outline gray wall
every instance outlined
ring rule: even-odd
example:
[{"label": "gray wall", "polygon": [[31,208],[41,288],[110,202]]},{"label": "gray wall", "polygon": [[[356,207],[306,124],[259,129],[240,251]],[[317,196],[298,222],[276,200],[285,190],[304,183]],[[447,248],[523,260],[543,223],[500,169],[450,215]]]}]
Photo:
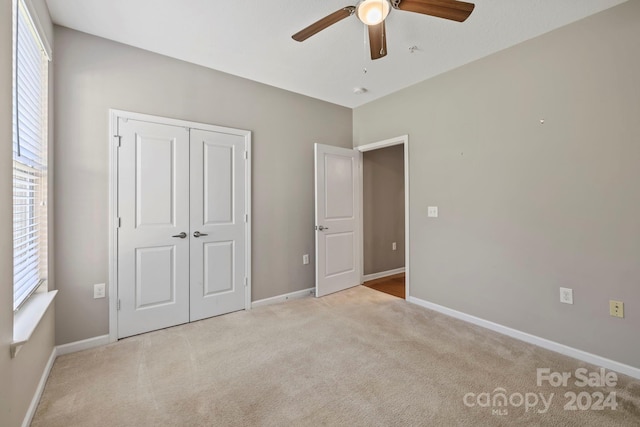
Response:
[{"label": "gray wall", "polygon": [[[378,273],[404,267],[405,240],[404,235],[405,218],[404,181],[404,148],[402,144],[389,147],[363,152],[363,242],[364,274]],[[392,251],[392,242],[397,242],[397,249]]]},{"label": "gray wall", "polygon": [[[410,143],[411,295],[447,307],[640,368],[638,337],[640,326],[640,138],[640,1],[629,2],[368,104],[354,111],[354,146],[409,133]],[[609,317],[608,299],[624,300],[626,319]],[[574,306],[559,303],[559,287],[574,288]],[[427,218],[427,206],[439,206],[439,219]]]},{"label": "gray wall", "polygon": [[108,109],[113,108],[244,129],[253,131],[253,226],[252,300],[257,300],[314,286],[314,264],[302,265],[302,254],[309,254],[314,259],[313,188],[313,142],[350,147],[352,132],[352,111],[348,109],[68,29],[56,26],[55,90],[57,175],[55,189],[56,207],[56,275],[59,291],[56,324],[56,337],[59,345],[108,333],[108,299],[92,299],[92,284],[108,282]]},{"label": "gray wall", "polygon": [[[10,427],[21,425],[54,347],[54,308],[50,308],[29,341],[14,359],[10,359],[10,345],[13,333],[13,294],[12,190],[12,0],[0,0],[0,191],[0,421],[0,425]],[[34,10],[50,40],[52,40],[53,29],[44,0],[32,0]],[[49,277],[49,287],[54,288],[53,277]],[[50,181],[53,177],[53,167],[50,167]],[[52,157],[48,160],[52,166]]]}]

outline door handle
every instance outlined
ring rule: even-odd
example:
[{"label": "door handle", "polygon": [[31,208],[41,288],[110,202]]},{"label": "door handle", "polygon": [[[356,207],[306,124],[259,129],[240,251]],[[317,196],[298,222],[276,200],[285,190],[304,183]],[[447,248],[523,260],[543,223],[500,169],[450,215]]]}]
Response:
[{"label": "door handle", "polygon": [[325,227],[321,225],[319,226],[317,226],[316,229],[320,231],[327,230],[329,229],[329,227]]},{"label": "door handle", "polygon": [[195,231],[193,234],[193,236],[197,238],[203,236],[207,236],[208,234],[198,232],[200,231]]},{"label": "door handle", "polygon": [[181,234],[174,235],[171,237],[179,238],[183,239],[187,237],[187,234],[184,232],[179,233]]}]

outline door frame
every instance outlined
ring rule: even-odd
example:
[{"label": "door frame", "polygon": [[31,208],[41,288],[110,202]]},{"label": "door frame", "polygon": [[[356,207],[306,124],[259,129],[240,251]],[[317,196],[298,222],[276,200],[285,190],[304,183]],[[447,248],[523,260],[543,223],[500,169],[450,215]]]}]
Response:
[{"label": "door frame", "polygon": [[109,132],[108,137],[109,167],[108,171],[109,177],[109,251],[108,270],[109,282],[108,286],[109,320],[109,342],[114,342],[118,340],[117,336],[118,286],[117,280],[118,274],[118,231],[119,226],[118,209],[118,148],[121,140],[117,134],[119,118],[129,119],[182,127],[189,129],[195,128],[207,131],[225,133],[244,137],[246,143],[245,198],[246,213],[248,217],[245,223],[245,255],[246,259],[245,274],[247,278],[245,289],[245,310],[251,310],[251,289],[252,285],[251,266],[251,224],[252,220],[251,203],[251,164],[252,160],[251,149],[251,131],[231,128],[208,124],[114,109],[109,109]]},{"label": "door frame", "polygon": [[[409,139],[408,135],[404,135],[355,147],[354,149],[362,153],[392,146],[399,145],[403,145],[404,149],[404,190],[405,212],[405,296],[405,300],[409,300],[410,294],[410,221],[409,201],[410,197],[409,184]],[[360,251],[361,273],[360,282],[364,284],[364,228],[363,223],[364,209],[361,209],[359,221],[360,233]],[[364,207],[363,171],[364,167],[363,162],[363,157],[361,154],[360,159],[360,205]]]}]

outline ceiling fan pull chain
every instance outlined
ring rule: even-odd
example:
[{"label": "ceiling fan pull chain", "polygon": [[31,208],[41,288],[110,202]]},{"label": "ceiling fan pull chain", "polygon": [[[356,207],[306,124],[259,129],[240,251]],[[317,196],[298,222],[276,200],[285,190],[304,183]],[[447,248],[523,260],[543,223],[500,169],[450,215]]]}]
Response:
[{"label": "ceiling fan pull chain", "polygon": [[386,30],[384,30],[386,26],[384,20],[381,24],[383,25],[383,30],[381,33],[381,44],[380,55],[382,56],[386,55],[385,48],[385,38]]},{"label": "ceiling fan pull chain", "polygon": [[363,48],[364,46],[363,53],[363,63],[366,64],[367,62],[367,54],[368,34],[368,28],[365,24],[363,27]]}]

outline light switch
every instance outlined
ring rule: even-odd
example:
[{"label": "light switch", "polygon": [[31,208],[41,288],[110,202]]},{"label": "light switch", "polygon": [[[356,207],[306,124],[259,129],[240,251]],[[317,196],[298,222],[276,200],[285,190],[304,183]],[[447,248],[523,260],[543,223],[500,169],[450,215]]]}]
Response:
[{"label": "light switch", "polygon": [[106,286],[105,282],[100,284],[94,284],[94,299],[103,298],[105,298],[106,294]]},{"label": "light switch", "polygon": [[429,206],[428,209],[428,217],[432,217],[434,218],[438,217],[438,207],[436,206]]}]

